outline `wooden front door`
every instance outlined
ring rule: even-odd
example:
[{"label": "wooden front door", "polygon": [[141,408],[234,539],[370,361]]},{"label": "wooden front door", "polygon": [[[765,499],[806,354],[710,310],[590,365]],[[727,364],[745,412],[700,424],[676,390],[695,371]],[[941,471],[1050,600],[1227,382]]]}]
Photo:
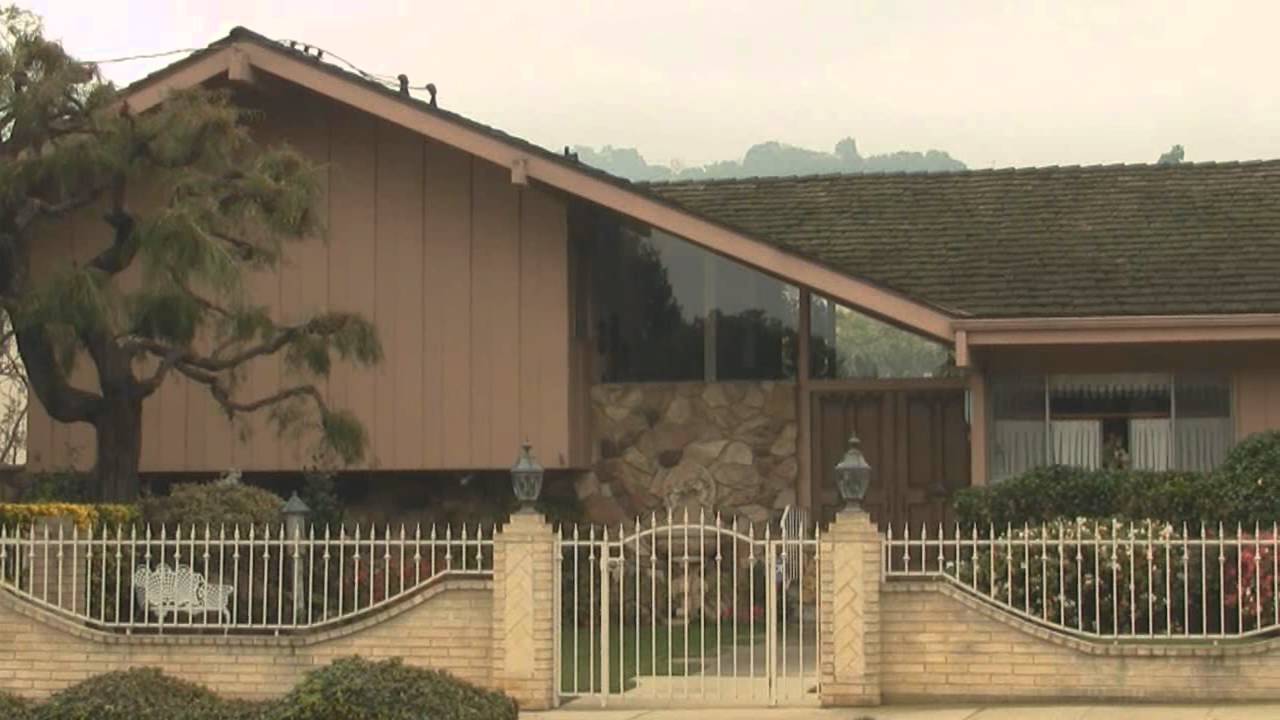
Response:
[{"label": "wooden front door", "polygon": [[850,434],[855,432],[862,441],[863,452],[874,472],[864,505],[884,531],[891,521],[896,534],[909,522],[915,535],[923,522],[935,530],[938,524],[951,521],[948,498],[955,491],[970,485],[970,454],[963,382],[951,379],[925,381],[861,383],[845,388],[814,390],[812,405],[814,496],[817,515],[829,520],[841,506],[832,469],[845,452]]}]

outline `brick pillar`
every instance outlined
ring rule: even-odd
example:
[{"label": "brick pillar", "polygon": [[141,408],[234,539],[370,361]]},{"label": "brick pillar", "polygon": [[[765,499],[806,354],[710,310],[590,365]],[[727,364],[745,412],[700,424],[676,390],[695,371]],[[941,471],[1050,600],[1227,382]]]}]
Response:
[{"label": "brick pillar", "polygon": [[[84,611],[87,577],[85,547],[73,548],[73,536],[85,540],[85,533],[75,534],[75,524],[71,519],[59,517],[34,519],[33,528],[24,533],[29,540],[33,529],[36,543],[32,548],[24,548],[25,557],[21,558],[23,564],[30,562],[30,568],[23,568],[24,574],[30,572],[31,585],[29,589],[33,597],[56,607],[75,613]],[[29,553],[34,548],[34,556]]]},{"label": "brick pillar", "polygon": [[495,537],[493,614],[493,684],[517,699],[522,710],[542,710],[554,707],[557,697],[554,686],[554,599],[556,539],[552,528],[539,513],[523,511],[516,513]]},{"label": "brick pillar", "polygon": [[880,532],[862,509],[846,509],[841,511],[821,541],[821,656],[820,671],[822,675],[821,701],[824,706],[855,706],[878,705],[881,699],[880,680],[880,593],[882,550]]}]

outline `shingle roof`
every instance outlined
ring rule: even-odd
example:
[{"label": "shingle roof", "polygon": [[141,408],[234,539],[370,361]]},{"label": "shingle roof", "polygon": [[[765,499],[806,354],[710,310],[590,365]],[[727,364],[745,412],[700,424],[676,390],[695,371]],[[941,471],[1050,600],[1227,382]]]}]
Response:
[{"label": "shingle roof", "polygon": [[1152,315],[1280,312],[1280,161],[1175,165],[1128,165],[972,171],[951,173],[817,176],[650,184],[650,190],[691,210],[825,264],[959,314],[981,317]]}]

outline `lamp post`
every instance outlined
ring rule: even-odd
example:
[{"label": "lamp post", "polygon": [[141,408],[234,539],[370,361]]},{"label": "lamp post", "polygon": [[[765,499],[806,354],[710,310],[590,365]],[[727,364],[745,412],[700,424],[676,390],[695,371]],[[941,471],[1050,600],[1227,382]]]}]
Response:
[{"label": "lamp post", "polygon": [[512,482],[514,495],[521,504],[521,512],[532,512],[534,504],[538,498],[543,484],[544,468],[535,461],[532,452],[532,445],[526,441],[522,446],[515,465],[511,469]]},{"label": "lamp post", "polygon": [[847,509],[861,509],[861,504],[871,481],[872,469],[866,460],[860,448],[860,441],[856,434],[851,434],[847,451],[835,466],[837,487]]},{"label": "lamp post", "polygon": [[303,584],[303,571],[300,548],[301,539],[306,530],[307,520],[311,511],[309,507],[298,495],[295,491],[281,509],[285,524],[286,533],[291,538],[293,545],[292,579],[294,618],[301,617],[305,610],[305,600],[302,590]]}]

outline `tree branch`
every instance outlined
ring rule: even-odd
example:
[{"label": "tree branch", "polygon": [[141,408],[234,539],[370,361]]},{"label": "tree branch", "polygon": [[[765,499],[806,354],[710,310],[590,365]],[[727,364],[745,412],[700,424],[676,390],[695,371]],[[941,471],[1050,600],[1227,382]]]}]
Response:
[{"label": "tree branch", "polygon": [[53,345],[45,329],[39,325],[15,330],[18,347],[27,370],[30,387],[52,418],[64,423],[88,421],[100,410],[103,400],[102,396],[74,387],[67,381],[57,361]]},{"label": "tree branch", "polygon": [[302,384],[283,389],[273,394],[251,401],[243,402],[232,399],[230,390],[224,386],[217,375],[192,367],[179,361],[174,366],[181,374],[196,382],[206,386],[214,398],[229,414],[250,413],[296,397],[309,397],[317,404],[322,416],[327,415],[328,409],[322,395],[313,384]]}]

